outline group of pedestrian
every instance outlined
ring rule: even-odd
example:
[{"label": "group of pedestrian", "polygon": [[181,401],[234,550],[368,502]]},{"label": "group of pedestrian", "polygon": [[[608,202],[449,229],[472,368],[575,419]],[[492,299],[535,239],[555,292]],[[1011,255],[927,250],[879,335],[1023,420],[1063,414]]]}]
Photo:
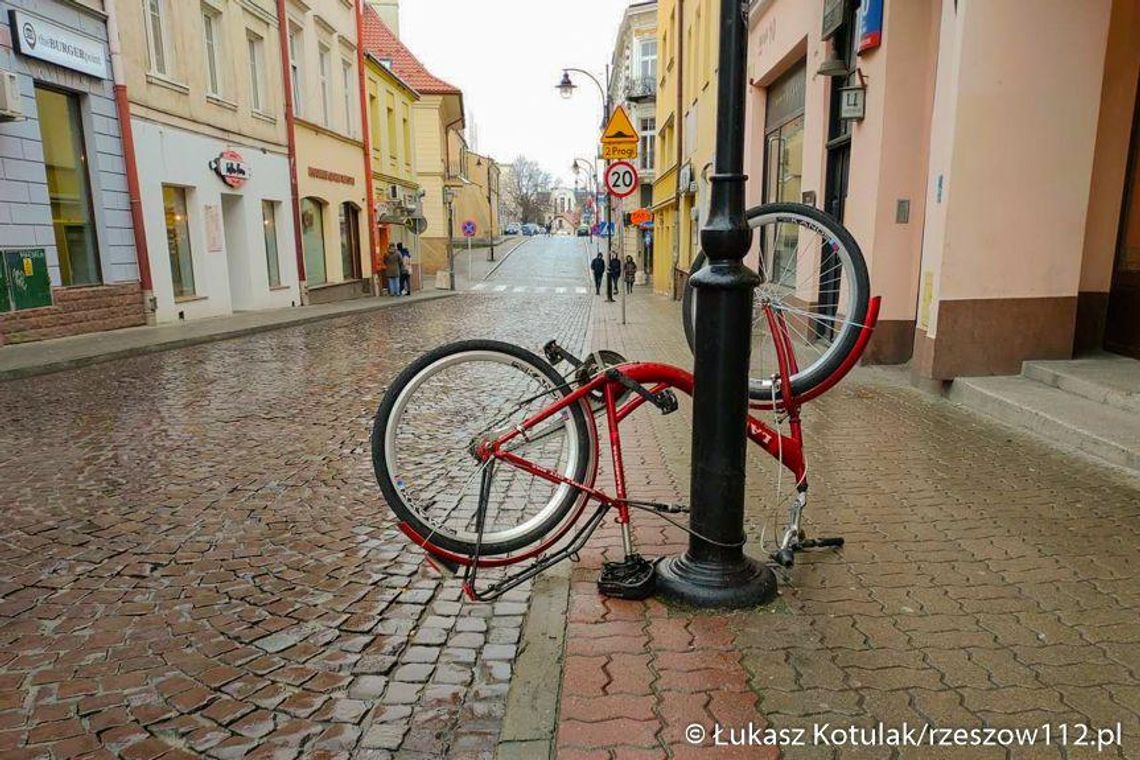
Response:
[{"label": "group of pedestrian", "polygon": [[624,264],[617,255],[611,253],[608,264],[600,251],[591,262],[591,268],[594,278],[596,295],[600,295],[603,278],[608,276],[607,291],[607,300],[613,301],[612,295],[618,292],[620,280],[624,279],[626,294],[632,294],[637,270],[637,266],[632,256],[627,255]]},{"label": "group of pedestrian", "polygon": [[404,295],[408,296],[412,295],[411,278],[411,252],[400,242],[389,245],[385,259],[385,275],[387,282],[387,288],[389,295]]}]

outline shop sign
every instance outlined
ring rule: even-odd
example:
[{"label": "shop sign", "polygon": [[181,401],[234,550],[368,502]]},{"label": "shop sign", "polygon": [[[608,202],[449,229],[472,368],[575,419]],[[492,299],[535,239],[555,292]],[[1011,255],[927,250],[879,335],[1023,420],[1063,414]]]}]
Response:
[{"label": "shop sign", "polygon": [[235,151],[227,150],[211,161],[209,166],[221,179],[228,186],[235,189],[240,189],[251,177],[251,171],[241,155]]},{"label": "shop sign", "polygon": [[102,79],[109,79],[108,58],[105,45],[102,41],[74,31],[64,26],[21,11],[11,10],[9,16],[11,35],[16,51],[27,57],[35,58]]},{"label": "shop sign", "polygon": [[821,38],[825,40],[829,39],[843,24],[845,16],[846,4],[846,0],[823,0],[823,4],[822,29]]},{"label": "shop sign", "polygon": [[806,65],[801,62],[783,75],[768,87],[765,120],[765,131],[770,131],[804,113],[806,86]]},{"label": "shop sign", "polygon": [[863,119],[865,115],[866,88],[862,86],[840,87],[840,119],[858,121]]},{"label": "shop sign", "polygon": [[349,175],[342,174],[314,167],[309,167],[307,171],[309,177],[323,180],[339,184],[350,185],[355,185],[355,178]]},{"label": "shop sign", "polygon": [[640,226],[652,221],[653,217],[652,212],[645,208],[639,208],[630,213],[630,220],[633,225]]}]

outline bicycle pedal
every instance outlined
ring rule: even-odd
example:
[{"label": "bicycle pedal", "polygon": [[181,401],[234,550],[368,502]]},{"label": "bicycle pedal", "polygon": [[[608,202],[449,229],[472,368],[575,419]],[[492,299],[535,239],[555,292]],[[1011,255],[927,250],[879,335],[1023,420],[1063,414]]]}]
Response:
[{"label": "bicycle pedal", "polygon": [[668,415],[678,410],[679,406],[677,398],[674,392],[670,390],[666,390],[656,394],[655,404],[661,411],[662,415]]},{"label": "bicycle pedal", "polygon": [[598,591],[606,597],[632,600],[642,600],[648,598],[655,591],[655,565],[636,554],[627,556],[622,562],[605,562],[603,566],[597,582]]}]

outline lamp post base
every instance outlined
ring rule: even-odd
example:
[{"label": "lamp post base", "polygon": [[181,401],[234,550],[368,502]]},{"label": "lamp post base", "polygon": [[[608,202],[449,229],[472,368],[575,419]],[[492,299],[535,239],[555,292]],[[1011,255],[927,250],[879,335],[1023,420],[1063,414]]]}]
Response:
[{"label": "lamp post base", "polygon": [[777,596],[777,581],[771,569],[744,555],[739,564],[694,560],[689,553],[662,558],[656,565],[656,595],[660,598],[704,608],[749,608],[767,604]]}]

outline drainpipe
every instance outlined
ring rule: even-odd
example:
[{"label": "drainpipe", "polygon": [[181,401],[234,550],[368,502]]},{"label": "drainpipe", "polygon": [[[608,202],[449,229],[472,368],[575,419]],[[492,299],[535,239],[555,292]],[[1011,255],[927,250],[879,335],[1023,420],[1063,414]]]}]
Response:
[{"label": "drainpipe", "polygon": [[302,238],[302,229],[299,199],[299,190],[297,170],[297,156],[295,130],[295,121],[288,40],[288,18],[284,0],[277,0],[276,4],[279,27],[279,43],[281,55],[284,100],[290,173],[291,202],[294,222],[294,238],[300,300],[302,306],[308,303],[307,283]]},{"label": "drainpipe", "polygon": [[367,85],[363,25],[363,0],[357,0],[355,5],[357,36],[357,59],[359,86],[360,118],[365,166],[365,185],[367,198],[366,205],[370,262],[374,293],[378,295],[377,263],[378,259],[374,183],[372,168],[372,152],[367,95]]},{"label": "drainpipe", "polygon": [[684,60],[684,21],[683,8],[684,0],[677,0],[677,16],[679,25],[675,35],[677,48],[676,97],[674,120],[676,128],[676,156],[674,182],[675,186],[674,202],[675,208],[675,219],[673,241],[672,299],[678,300],[677,273],[679,266],[681,220],[681,203],[680,170],[682,165],[683,151],[684,117],[682,113],[684,102],[683,84]]},{"label": "drainpipe", "polygon": [[155,314],[156,308],[142,205],[132,124],[117,22],[116,0],[107,0],[105,7],[113,83],[113,89],[117,115],[119,121],[133,231],[141,290],[147,324],[152,325],[156,322]]}]

